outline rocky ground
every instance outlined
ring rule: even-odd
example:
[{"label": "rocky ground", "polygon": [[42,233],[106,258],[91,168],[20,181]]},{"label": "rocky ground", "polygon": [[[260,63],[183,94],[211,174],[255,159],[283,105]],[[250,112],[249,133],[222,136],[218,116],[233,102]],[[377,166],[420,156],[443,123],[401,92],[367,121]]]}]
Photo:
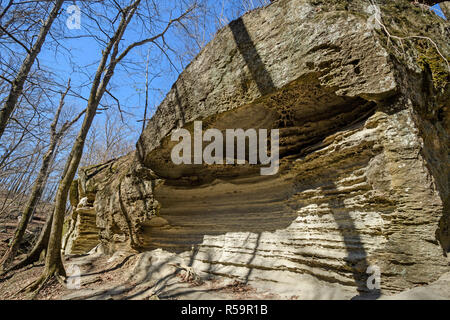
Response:
[{"label": "rocky ground", "polygon": [[[403,0],[381,2],[376,7],[363,0],[344,1],[280,0],[265,8],[250,12],[224,27],[181,74],[140,137],[136,152],[115,160],[80,169],[79,180],[72,185],[73,203],[77,208],[71,218],[72,229],[65,248],[67,254],[85,253],[101,241],[109,252],[131,249],[149,251],[160,248],[173,253],[192,252],[186,263],[199,272],[259,284],[258,290],[270,290],[285,297],[298,295],[302,298],[351,298],[367,289],[368,270],[375,266],[383,275],[382,292],[393,294],[436,281],[450,269],[444,253],[450,250],[448,186],[449,98],[447,65],[429,44],[411,39],[402,43],[404,49],[391,43],[375,18],[377,11],[392,35],[422,34],[424,25],[429,26],[425,33],[447,54],[450,49],[444,20]],[[179,127],[194,135],[196,121],[202,121],[203,130],[216,129],[223,133],[230,129],[275,128],[279,130],[280,167],[277,175],[262,176],[259,167],[248,164],[237,165],[173,163],[171,156],[175,143],[171,138]]]},{"label": "rocky ground", "polygon": [[[406,0],[381,1],[375,6],[364,0],[341,1],[280,0],[263,9],[252,11],[223,28],[181,74],[140,137],[136,151],[118,159],[80,169],[78,179],[71,185],[70,200],[75,209],[70,216],[64,246],[66,269],[72,273],[80,270],[79,278],[69,277],[69,284],[81,283],[76,289],[66,289],[55,283],[48,286],[37,298],[60,299],[299,299],[450,298],[449,272],[450,234],[449,169],[450,96],[448,60],[444,58],[450,52],[448,22]],[[225,133],[229,128],[279,129],[279,170],[277,175],[262,176],[259,166],[242,165],[174,163],[170,155],[176,143],[170,138],[179,128],[193,136],[196,121],[202,121],[203,130],[216,129]],[[6,277],[1,283],[0,297],[13,298],[18,289],[37,277],[42,266],[36,266]],[[381,271],[381,295],[366,285],[372,267]],[[404,39],[398,43],[392,40],[390,34]]]},{"label": "rocky ground", "polygon": [[[261,282],[253,281],[246,283],[238,280],[214,277],[210,277],[204,274],[197,274],[196,270],[186,265],[182,255],[176,255],[160,249],[143,253],[117,252],[112,256],[104,255],[98,248],[87,255],[69,256],[65,258],[65,265],[68,276],[65,287],[56,280],[48,284],[44,288],[35,298],[39,300],[77,300],[81,299],[98,300],[119,300],[198,299],[233,299],[270,300],[287,299],[292,300],[315,299],[347,299],[352,298],[346,290],[338,291],[327,283],[320,287],[318,283],[314,286],[307,282],[297,284],[298,291],[284,291],[274,287],[269,291]],[[13,299],[22,300],[29,299],[31,296],[18,292],[39,277],[43,268],[43,264],[36,264],[6,275],[0,281],[0,299],[5,300]],[[380,299],[450,299],[450,273],[446,273],[438,280],[428,285],[420,286],[395,295],[381,295]]]},{"label": "rocky ground", "polygon": [[[8,244],[13,235],[18,223],[20,215],[20,204],[15,204],[16,208],[11,208],[6,211],[7,212],[0,215],[0,256],[3,256],[7,249]],[[27,251],[31,246],[37,235],[44,225],[45,223],[45,218],[47,214],[48,210],[50,210],[51,204],[44,204],[39,205],[32,219],[29,224],[29,226],[25,235],[23,243],[20,249],[21,252]],[[4,200],[0,197],[1,201]]]},{"label": "rocky ground", "polygon": [[[260,292],[251,286],[238,281],[226,281],[215,279],[204,280],[175,264],[168,264],[162,267],[158,272],[154,272],[151,276],[142,274],[142,261],[149,257],[145,254],[132,254],[120,252],[111,257],[95,253],[83,256],[67,257],[65,261],[67,272],[74,272],[74,265],[80,266],[81,274],[80,288],[71,288],[76,285],[75,277],[69,277],[67,281],[67,287],[63,286],[56,280],[49,284],[34,298],[39,300],[58,299],[68,299],[72,300],[85,299],[117,300],[122,299],[143,300],[156,299],[280,299],[278,295]],[[29,299],[30,296],[18,292],[39,277],[43,268],[43,264],[36,264],[4,276],[0,283],[0,299],[16,299],[20,300]],[[297,297],[293,296],[289,298],[295,299]]]}]

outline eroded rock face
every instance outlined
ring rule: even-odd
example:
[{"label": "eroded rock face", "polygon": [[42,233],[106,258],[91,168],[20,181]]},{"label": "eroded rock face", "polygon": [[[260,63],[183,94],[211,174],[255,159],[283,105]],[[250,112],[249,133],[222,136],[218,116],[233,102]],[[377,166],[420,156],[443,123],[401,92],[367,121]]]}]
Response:
[{"label": "eroded rock face", "polygon": [[[450,97],[448,66],[430,42],[422,38],[402,40],[403,47],[397,42],[389,42],[378,21],[382,20],[393,34],[423,34],[422,25],[428,24],[427,36],[433,39],[444,56],[449,56],[449,32],[444,21],[404,1],[386,1],[374,8],[365,1],[278,0],[266,8],[251,12],[222,29],[180,76],[156,112],[137,144],[136,152],[120,159],[81,171],[79,196],[94,200],[99,239],[111,251],[127,248],[142,251],[160,248],[176,253],[191,252],[191,265],[213,276],[234,277],[244,280],[295,283],[296,279],[307,275],[331,283],[378,295],[367,288],[368,268],[375,266],[381,271],[381,291],[394,292],[436,280],[449,269],[446,254],[450,249],[449,224],[449,113]],[[261,176],[258,165],[174,165],[169,155],[176,142],[169,141],[171,133],[180,126],[192,131],[195,120],[203,120],[203,129],[280,129],[280,172],[273,176]]]}]

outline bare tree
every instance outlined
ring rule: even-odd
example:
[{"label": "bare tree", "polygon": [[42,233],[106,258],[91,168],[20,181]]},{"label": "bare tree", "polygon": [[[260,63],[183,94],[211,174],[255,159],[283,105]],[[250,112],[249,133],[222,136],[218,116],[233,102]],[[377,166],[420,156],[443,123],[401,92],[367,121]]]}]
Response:
[{"label": "bare tree", "polygon": [[[48,90],[54,90],[55,84],[48,84],[43,72],[36,72],[32,71],[29,76],[24,88],[24,92],[19,99],[16,109],[11,117],[0,143],[0,217],[6,218],[17,212],[21,211],[24,204],[23,200],[28,198],[32,185],[37,178],[40,163],[49,144],[47,132],[54,115],[54,95],[48,94]],[[59,165],[52,163],[50,173],[54,174]],[[65,143],[58,150],[64,150]],[[62,118],[66,119],[68,117],[63,113]],[[69,136],[65,136],[66,141]]]},{"label": "bare tree", "polygon": [[[48,33],[54,21],[58,15],[64,0],[56,0],[55,4],[49,15],[41,28],[36,41],[31,49],[26,49],[28,53],[22,64],[20,69],[15,78],[11,83],[11,88],[9,94],[0,111],[0,137],[1,139],[12,113],[16,107],[19,98],[22,93],[25,82],[34,63],[40,51]],[[0,27],[3,32],[8,32],[4,27]]]},{"label": "bare tree", "polygon": [[132,43],[120,51],[120,44],[124,34],[140,4],[142,0],[135,0],[125,8],[118,6],[118,18],[120,15],[120,21],[112,36],[108,39],[106,47],[102,51],[102,56],[95,75],[92,85],[83,122],[74,144],[66,162],[65,171],[59,184],[55,200],[55,206],[45,262],[45,267],[42,276],[28,287],[26,291],[34,291],[38,292],[47,281],[54,276],[59,279],[65,276],[65,271],[61,257],[61,250],[62,230],[69,188],[73,180],[82,157],[84,144],[93,120],[97,112],[97,109],[118,64],[135,48],[143,45],[147,43],[154,43],[158,38],[163,38],[172,25],[183,20],[195,9],[196,5],[195,3],[175,19],[170,20],[160,33],[154,36],[138,41]]},{"label": "bare tree", "polygon": [[93,124],[85,143],[85,150],[83,153],[83,157],[80,163],[80,166],[88,166],[106,162],[124,155],[130,152],[134,149],[134,140],[129,139],[132,134],[132,129],[127,126],[114,112],[107,112],[102,120],[102,123],[97,123]]},{"label": "bare tree", "polygon": [[148,108],[148,104],[149,96],[148,98],[149,90],[149,73],[150,53],[150,49],[148,49],[146,64],[145,86],[145,100],[144,113],[141,133],[143,133],[144,130],[146,125],[146,121]]},{"label": "bare tree", "polygon": [[33,185],[33,189],[23,210],[20,222],[16,230],[11,244],[4,256],[0,261],[0,270],[7,268],[14,258],[25,233],[27,226],[45,187],[48,176],[51,163],[54,158],[56,148],[62,137],[73,124],[79,120],[84,113],[84,111],[79,114],[71,121],[66,121],[58,131],[57,126],[64,103],[65,98],[70,88],[70,79],[66,91],[61,94],[61,99],[50,128],[50,144],[45,154],[42,159],[42,164],[37,177]]}]

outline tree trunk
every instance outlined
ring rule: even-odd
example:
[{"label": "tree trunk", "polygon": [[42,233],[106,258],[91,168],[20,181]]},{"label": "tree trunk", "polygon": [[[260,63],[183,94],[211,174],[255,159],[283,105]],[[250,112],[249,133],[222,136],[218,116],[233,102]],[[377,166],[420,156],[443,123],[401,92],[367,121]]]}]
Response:
[{"label": "tree trunk", "polygon": [[147,55],[146,68],[145,87],[145,104],[143,122],[141,134],[143,134],[144,130],[145,130],[147,114],[148,104],[148,95],[149,87],[148,89],[149,83],[149,71],[150,53],[150,49],[149,47]]},{"label": "tree trunk", "polygon": [[87,112],[85,120],[71,152],[71,158],[69,161],[68,169],[60,183],[56,194],[54,215],[52,223],[46,258],[44,275],[49,276],[56,274],[65,277],[65,273],[61,257],[61,250],[62,232],[67,199],[70,186],[76,173],[81,156],[87,132],[92,122],[97,108],[92,111],[94,112]]},{"label": "tree trunk", "polygon": [[33,263],[39,261],[42,252],[46,250],[50,236],[51,227],[53,219],[53,210],[47,217],[47,219],[43,229],[42,230],[38,239],[33,248],[24,259],[7,269],[5,271],[10,271],[19,269],[25,266]]},{"label": "tree trunk", "polygon": [[0,261],[0,270],[7,268],[13,260],[19,248],[32,214],[33,213],[40,198],[43,190],[45,186],[49,168],[55,149],[58,140],[53,138],[48,149],[43,158],[41,167],[29,198],[22,213],[22,216],[19,224],[15,232],[13,240],[8,250]]},{"label": "tree trunk", "polygon": [[78,168],[82,156],[85,140],[94,118],[95,117],[100,100],[91,97],[88,102],[88,106],[86,110],[86,114],[82,125],[71,152],[67,160],[65,171],[62,179],[59,184],[55,200],[55,206],[46,256],[45,268],[43,278],[43,282],[48,276],[56,275],[65,276],[65,273],[61,257],[61,252],[62,232],[68,194],[70,187]]},{"label": "tree trunk", "polygon": [[[61,256],[62,232],[69,189],[77,171],[82,156],[85,141],[103,95],[113,74],[118,61],[117,57],[119,48],[119,43],[141,0],[135,0],[133,3],[122,11],[122,19],[114,35],[109,41],[107,47],[102,52],[102,57],[92,84],[84,119],[78,135],[73,146],[65,167],[63,178],[59,184],[55,200],[55,207],[49,241],[46,255],[45,268],[42,277],[35,282],[30,288],[30,291],[35,290],[39,291],[43,284],[52,276],[65,276],[65,272]],[[110,60],[108,67],[107,65],[108,59]]]},{"label": "tree trunk", "polygon": [[[33,214],[40,199],[47,182],[51,165],[54,159],[56,149],[64,134],[79,118],[84,112],[81,113],[70,122],[65,123],[57,133],[56,129],[63,106],[65,98],[70,89],[70,78],[65,92],[61,94],[59,105],[50,128],[50,145],[42,160],[42,165],[38,175],[34,183],[32,191],[23,211],[21,220],[16,231],[11,245],[0,262],[0,269],[7,269],[7,268],[13,260],[17,252],[28,224]],[[47,219],[48,220],[42,233],[42,237],[38,241],[37,245],[33,249],[30,256],[35,257],[38,259],[42,250],[40,247],[45,244],[45,248],[48,242],[50,227],[53,214],[52,212]],[[35,249],[40,252],[34,251]]]},{"label": "tree trunk", "polygon": [[12,113],[16,107],[18,99],[22,93],[25,82],[32,67],[49,31],[63,4],[64,0],[57,0],[47,19],[41,28],[36,42],[28,53],[16,77],[13,81],[9,94],[5,102],[0,111],[0,138],[1,138]]}]

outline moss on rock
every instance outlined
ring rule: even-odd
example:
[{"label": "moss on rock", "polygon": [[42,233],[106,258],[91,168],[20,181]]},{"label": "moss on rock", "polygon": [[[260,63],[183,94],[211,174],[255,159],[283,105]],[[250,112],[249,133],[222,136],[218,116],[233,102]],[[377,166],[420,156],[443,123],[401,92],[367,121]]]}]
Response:
[{"label": "moss on rock", "polygon": [[74,180],[73,180],[70,187],[69,196],[70,204],[74,207],[76,207],[78,205],[80,198],[79,200],[78,183],[78,179]]},{"label": "moss on rock", "polygon": [[[449,82],[450,77],[449,70],[447,63],[431,43],[425,39],[420,39],[417,43],[416,47],[420,54],[417,61],[422,70],[427,71],[427,68],[429,68],[432,74],[433,84],[436,90],[441,91],[445,89]],[[446,58],[447,60],[450,58]]]}]

